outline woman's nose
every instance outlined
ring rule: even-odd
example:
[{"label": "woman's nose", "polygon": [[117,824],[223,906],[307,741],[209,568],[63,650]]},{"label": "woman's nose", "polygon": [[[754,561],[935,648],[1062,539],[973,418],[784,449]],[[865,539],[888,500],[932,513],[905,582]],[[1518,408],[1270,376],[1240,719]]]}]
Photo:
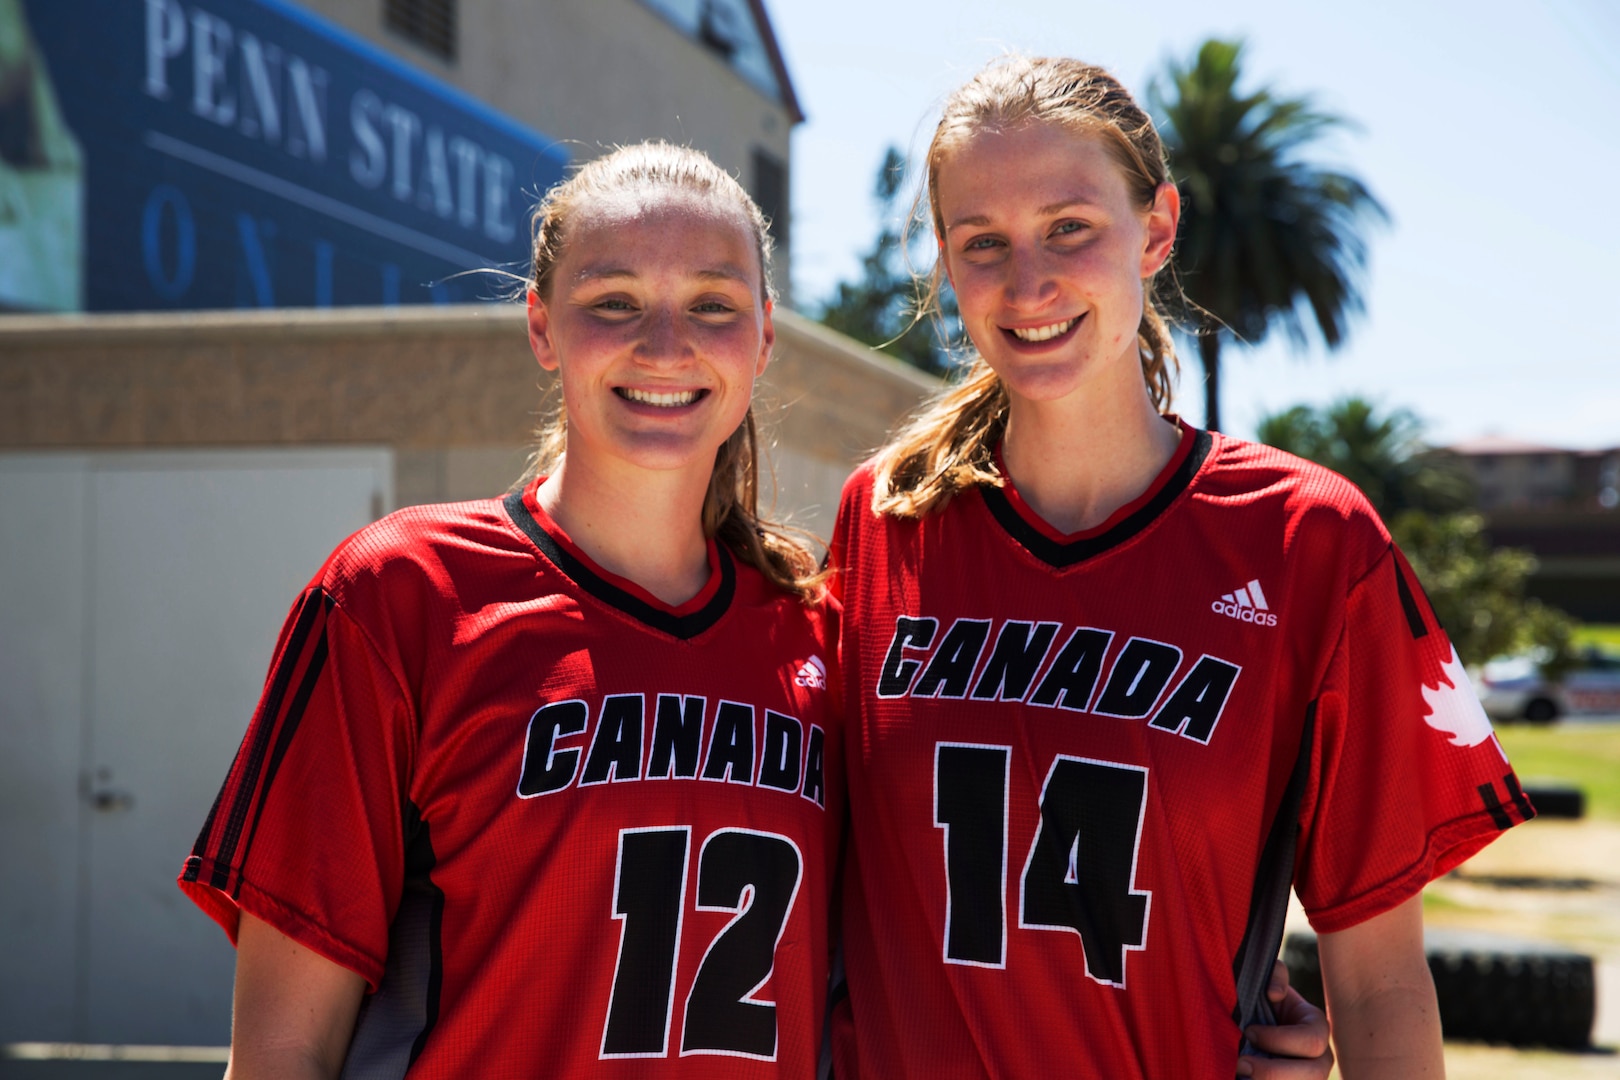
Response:
[{"label": "woman's nose", "polygon": [[1004,286],[1005,298],[1010,305],[1020,308],[1032,308],[1042,306],[1055,292],[1055,281],[1045,258],[1040,251],[1015,249],[1010,254]]},{"label": "woman's nose", "polygon": [[648,312],[644,325],[644,332],[636,355],[650,361],[669,361],[682,359],[688,351],[688,344],[677,312],[660,306]]}]

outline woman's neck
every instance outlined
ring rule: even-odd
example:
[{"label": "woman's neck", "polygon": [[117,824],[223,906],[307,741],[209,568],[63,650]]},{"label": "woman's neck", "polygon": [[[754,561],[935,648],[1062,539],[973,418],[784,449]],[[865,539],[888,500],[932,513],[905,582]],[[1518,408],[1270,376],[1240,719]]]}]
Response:
[{"label": "woman's neck", "polygon": [[593,468],[582,456],[566,456],[536,492],[541,507],[594,562],[614,574],[632,581],[672,607],[685,602],[702,590],[710,574],[706,539],[702,527],[702,508],[708,485],[708,476],[692,477],[678,470],[666,472]]},{"label": "woman's neck", "polygon": [[1143,495],[1174,454],[1180,438],[1180,429],[1162,420],[1139,380],[1132,394],[1090,397],[1079,392],[1059,401],[1034,401],[1013,396],[1002,451],[1004,464],[1022,500],[1045,521],[1064,534],[1097,527],[1122,506]]}]

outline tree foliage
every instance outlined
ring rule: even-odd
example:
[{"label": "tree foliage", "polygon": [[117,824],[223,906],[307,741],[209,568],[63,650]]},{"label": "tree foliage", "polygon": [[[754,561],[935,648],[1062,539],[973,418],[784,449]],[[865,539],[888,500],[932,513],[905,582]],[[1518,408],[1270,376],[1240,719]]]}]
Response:
[{"label": "tree foliage", "polygon": [[1189,64],[1168,59],[1164,73],[1152,81],[1148,94],[1182,198],[1182,217],[1174,263],[1182,288],[1195,307],[1193,329],[1205,371],[1206,424],[1218,430],[1220,351],[1226,335],[1257,345],[1273,326],[1281,326],[1297,349],[1306,345],[1312,324],[1330,349],[1346,340],[1349,317],[1363,308],[1358,279],[1366,261],[1365,225],[1388,217],[1366,185],[1353,175],[1311,163],[1303,155],[1316,142],[1346,122],[1316,108],[1308,97],[1283,97],[1268,86],[1240,92],[1244,43],[1211,39],[1201,45]]},{"label": "tree foliage", "polygon": [[[913,318],[919,299],[919,284],[913,272],[910,247],[913,235],[921,235],[921,230],[908,231],[903,198],[908,169],[906,159],[896,146],[887,147],[877,174],[873,192],[881,226],[872,248],[863,256],[861,278],[839,283],[821,307],[819,322],[933,374],[947,374],[954,365],[946,336],[933,321]],[[945,328],[958,326],[954,298],[947,289],[942,301]]]},{"label": "tree foliage", "polygon": [[1423,585],[1434,609],[1465,664],[1479,664],[1497,655],[1535,650],[1551,675],[1570,666],[1572,622],[1563,612],[1525,594],[1526,582],[1537,566],[1530,551],[1490,546],[1481,515],[1467,511],[1473,496],[1466,479],[1445,456],[1436,454],[1423,442],[1421,421],[1404,409],[1382,415],[1367,401],[1352,396],[1323,409],[1300,405],[1262,419],[1259,440],[1331,468],[1357,485],[1384,519]]},{"label": "tree foliage", "polygon": [[1531,651],[1541,656],[1543,669],[1555,675],[1573,664],[1572,620],[1560,610],[1524,594],[1525,583],[1537,566],[1535,555],[1524,549],[1491,547],[1485,535],[1483,518],[1477,512],[1434,515],[1408,510],[1390,521],[1391,532],[1423,584],[1435,611],[1465,664],[1480,664],[1494,656]]},{"label": "tree foliage", "polygon": [[1321,410],[1302,405],[1262,418],[1258,439],[1330,468],[1355,483],[1387,520],[1411,509],[1433,514],[1455,513],[1472,505],[1473,495],[1468,478],[1447,457],[1433,454],[1422,439],[1422,422],[1408,410],[1396,409],[1379,416],[1373,404],[1353,396]]}]

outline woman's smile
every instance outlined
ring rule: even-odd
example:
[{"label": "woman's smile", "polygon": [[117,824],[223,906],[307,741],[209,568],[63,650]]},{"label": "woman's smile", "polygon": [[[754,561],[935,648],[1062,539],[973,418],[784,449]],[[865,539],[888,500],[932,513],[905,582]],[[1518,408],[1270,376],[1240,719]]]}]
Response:
[{"label": "woman's smile", "polygon": [[656,391],[630,387],[614,387],[614,393],[620,398],[632,403],[664,409],[679,408],[692,405],[708,395],[708,391],[703,389],[695,389],[671,391]]},{"label": "woman's smile", "polygon": [[1041,344],[1064,338],[1080,323],[1084,316],[1077,316],[1066,320],[1030,327],[1001,327],[1005,333],[1026,344]]}]

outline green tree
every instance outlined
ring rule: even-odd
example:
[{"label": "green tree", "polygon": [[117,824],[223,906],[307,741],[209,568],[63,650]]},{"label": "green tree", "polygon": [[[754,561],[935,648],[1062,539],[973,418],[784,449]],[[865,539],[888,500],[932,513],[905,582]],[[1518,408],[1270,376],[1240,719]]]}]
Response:
[{"label": "green tree", "polygon": [[1356,484],[1382,516],[1422,582],[1437,615],[1465,664],[1480,664],[1494,656],[1535,649],[1551,675],[1572,663],[1572,621],[1561,611],[1525,594],[1525,584],[1537,565],[1532,552],[1490,546],[1482,516],[1465,509],[1473,502],[1469,483],[1445,455],[1434,452],[1423,440],[1421,422],[1407,410],[1394,410],[1381,417],[1368,401],[1350,396],[1322,410],[1302,405],[1265,417],[1259,427],[1260,440],[1333,469]]},{"label": "green tree", "polygon": [[1262,418],[1258,433],[1259,440],[1331,468],[1355,483],[1387,520],[1411,509],[1442,515],[1462,511],[1474,502],[1468,477],[1446,457],[1432,452],[1422,440],[1422,422],[1408,410],[1396,409],[1379,416],[1370,401],[1350,396],[1321,411],[1302,405]]},{"label": "green tree", "polygon": [[1523,593],[1526,581],[1536,568],[1536,556],[1524,549],[1491,547],[1485,534],[1483,517],[1476,513],[1434,515],[1408,510],[1390,521],[1391,532],[1423,584],[1434,609],[1464,664],[1479,664],[1495,656],[1534,650],[1542,659],[1542,668],[1550,675],[1558,675],[1573,664],[1573,621],[1563,612]]},{"label": "green tree", "polygon": [[[876,177],[874,193],[881,226],[872,248],[862,258],[862,274],[856,282],[840,282],[820,309],[819,322],[933,374],[947,374],[954,366],[948,342],[936,324],[914,319],[919,289],[908,257],[912,235],[906,228],[907,216],[901,204],[907,173],[907,161],[896,146],[887,147]],[[942,299],[946,328],[958,325],[954,300],[948,289]]]},{"label": "green tree", "polygon": [[1202,44],[1188,65],[1171,59],[1149,88],[1149,102],[1161,118],[1160,129],[1182,198],[1182,219],[1174,264],[1183,290],[1195,308],[1193,330],[1205,374],[1206,426],[1219,430],[1220,352],[1227,335],[1257,345],[1274,325],[1281,325],[1295,348],[1305,347],[1308,323],[1314,323],[1327,347],[1336,349],[1346,338],[1349,317],[1363,308],[1358,281],[1368,253],[1361,229],[1368,223],[1388,220],[1384,209],[1358,177],[1306,161],[1302,152],[1345,122],[1315,108],[1308,97],[1283,97],[1268,86],[1241,93],[1243,42],[1211,39]]}]

